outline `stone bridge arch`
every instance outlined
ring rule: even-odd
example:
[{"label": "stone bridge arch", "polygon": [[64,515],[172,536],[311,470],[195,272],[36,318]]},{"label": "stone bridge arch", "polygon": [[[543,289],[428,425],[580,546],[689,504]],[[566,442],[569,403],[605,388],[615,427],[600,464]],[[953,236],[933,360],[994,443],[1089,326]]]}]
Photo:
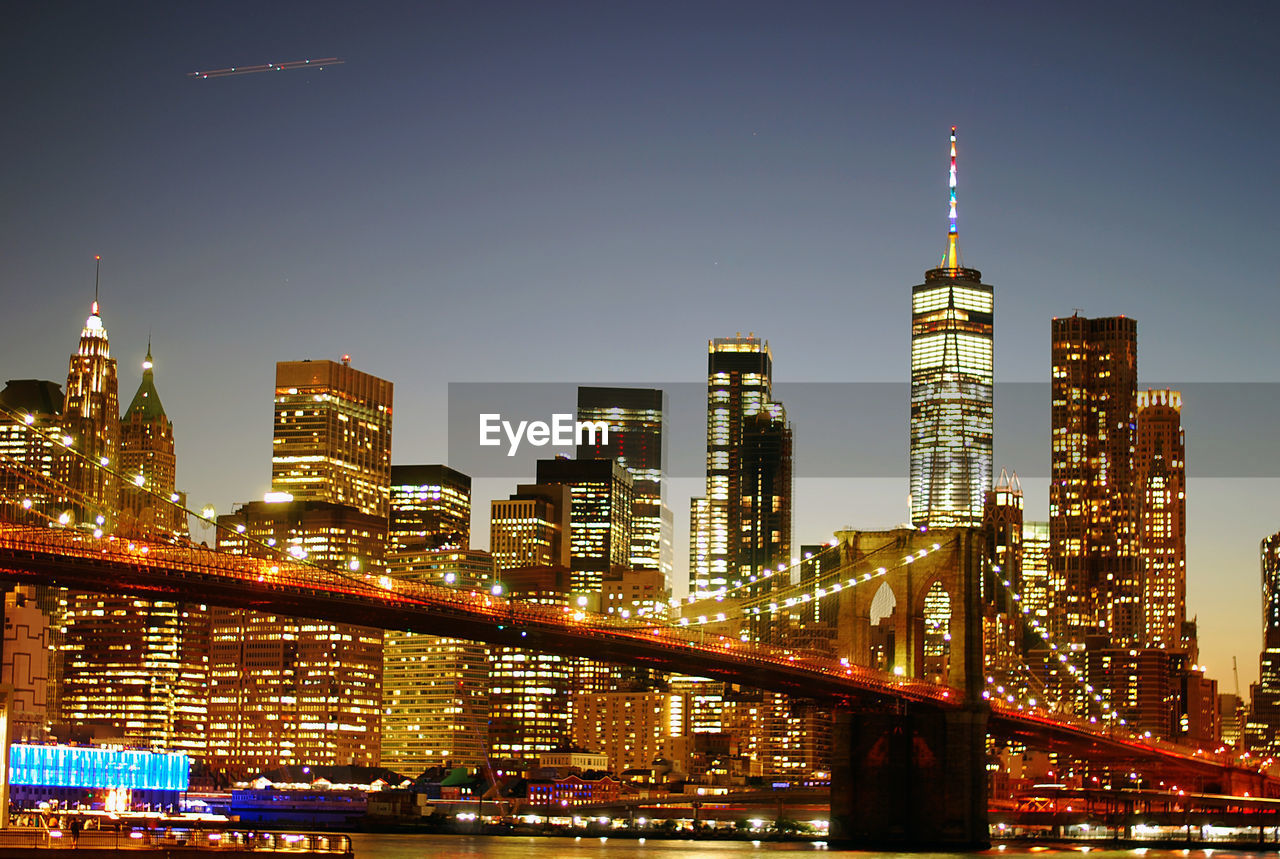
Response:
[{"label": "stone bridge arch", "polygon": [[896,601],[891,619],[893,639],[893,667],[896,673],[915,678],[932,679],[926,671],[927,609],[929,591],[937,585],[949,596],[949,656],[941,682],[964,690],[973,678],[980,694],[982,663],[982,616],[980,608],[981,543],[976,529],[934,529],[927,531],[901,528],[882,531],[837,531],[842,567],[847,571],[840,579],[855,578],[854,585],[842,587],[838,605],[838,655],[854,664],[872,666],[872,604],[881,587],[888,587]]}]

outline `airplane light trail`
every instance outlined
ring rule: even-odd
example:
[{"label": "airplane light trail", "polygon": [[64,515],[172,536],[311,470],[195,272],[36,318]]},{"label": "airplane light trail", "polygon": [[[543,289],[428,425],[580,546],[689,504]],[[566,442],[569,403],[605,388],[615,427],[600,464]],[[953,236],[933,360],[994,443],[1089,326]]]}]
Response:
[{"label": "airplane light trail", "polygon": [[343,64],[344,60],[334,57],[322,59],[295,61],[243,67],[236,67],[206,71],[198,71],[190,73],[186,76],[204,79],[271,71],[282,71],[301,68],[318,68],[322,69],[327,65],[334,65]]}]

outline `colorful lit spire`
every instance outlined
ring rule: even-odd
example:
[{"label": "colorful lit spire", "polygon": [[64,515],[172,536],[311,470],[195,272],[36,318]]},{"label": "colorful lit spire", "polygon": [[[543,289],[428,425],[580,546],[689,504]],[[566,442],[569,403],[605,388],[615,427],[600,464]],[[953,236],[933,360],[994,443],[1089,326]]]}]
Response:
[{"label": "colorful lit spire", "polygon": [[950,140],[949,204],[948,250],[942,264],[942,268],[953,269],[959,268],[957,240],[957,231],[956,188],[957,184],[956,167],[956,127],[952,126]]}]

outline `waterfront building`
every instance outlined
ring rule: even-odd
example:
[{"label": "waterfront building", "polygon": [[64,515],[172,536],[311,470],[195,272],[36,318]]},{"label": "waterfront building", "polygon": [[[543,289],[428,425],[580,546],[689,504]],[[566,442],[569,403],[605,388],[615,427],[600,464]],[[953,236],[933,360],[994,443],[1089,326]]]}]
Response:
[{"label": "waterfront building", "polygon": [[392,465],[390,475],[390,518],[387,551],[398,551],[406,549],[468,549],[470,541],[471,515],[471,478],[445,465]]},{"label": "waterfront building", "polygon": [[616,691],[599,693],[580,693],[576,696],[572,730],[573,742],[580,747],[600,750],[608,758],[607,769],[617,775],[628,769],[650,766],[657,759],[670,757],[674,740],[687,735],[686,716],[683,696],[675,693],[654,691]]},{"label": "waterfront building", "polygon": [[539,485],[562,485],[568,487],[570,498],[570,566],[573,571],[572,593],[598,597],[603,579],[614,566],[629,566],[631,556],[634,485],[630,474],[616,460],[555,458],[537,461],[537,479]]},{"label": "waterfront building", "polygon": [[[390,507],[393,383],[352,368],[346,356],[342,361],[278,362],[276,369],[273,430],[272,491],[264,501],[242,505],[231,514],[218,517],[218,546],[225,551],[280,558],[361,576],[378,575],[384,562]],[[210,702],[210,756],[219,768],[256,772],[279,765],[378,764],[380,750],[382,630],[287,617],[268,612],[218,608],[213,614]]]},{"label": "waterfront building", "polygon": [[912,288],[910,447],[911,521],[917,527],[977,526],[982,520],[984,494],[993,480],[993,318],[994,308],[993,287],[983,283],[980,270],[963,267],[958,244],[956,201],[956,139],[954,126],[951,131],[948,247],[939,266],[925,272],[925,282]]},{"label": "waterfront building", "polygon": [[[284,765],[347,764],[369,766],[378,764],[382,658],[382,630],[289,617],[266,611],[218,607],[213,609],[209,704],[209,756],[214,766],[241,775]],[[386,520],[345,505],[315,499],[250,502],[218,518],[218,549],[225,552],[291,560],[356,575],[374,575],[381,569]]]},{"label": "waterfront building", "polygon": [[[491,649],[489,676],[489,754],[495,766],[505,770],[524,770],[530,768],[541,754],[560,749],[571,737],[571,692],[574,688],[574,658],[518,648],[499,646]],[[498,574],[504,597],[510,599],[555,606],[568,606],[572,572],[564,565],[498,569]]]},{"label": "waterfront building", "polygon": [[632,568],[659,570],[666,579],[668,592],[673,568],[673,518],[665,500],[666,466],[666,450],[663,437],[666,396],[661,389],[582,386],[578,388],[577,420],[605,422],[608,426],[607,444],[601,437],[586,436],[576,448],[577,459],[613,459],[627,471],[633,482],[632,533],[630,555],[626,563]]},{"label": "waterfront building", "polygon": [[1141,572],[1138,545],[1138,502],[1134,479],[1134,457],[1136,410],[1137,337],[1135,320],[1124,317],[1086,318],[1076,315],[1052,321],[1052,445],[1049,502],[1050,524],[1050,587],[1056,602],[1050,619],[1055,640],[1079,643],[1089,636],[1103,636],[1118,646],[1136,644],[1142,639]]},{"label": "waterfront building", "polygon": [[[381,766],[411,775],[436,766],[482,767],[487,759],[488,695],[488,647],[480,643],[460,639],[388,630],[384,635],[382,695]],[[496,572],[489,552],[460,549],[394,551],[387,556],[386,572],[391,578],[425,583],[466,592],[489,592]]]},{"label": "waterfront building", "polygon": [[1139,513],[1137,541],[1141,564],[1144,638],[1147,646],[1168,649],[1188,649],[1183,630],[1186,623],[1186,556],[1185,443],[1181,420],[1181,393],[1169,390],[1147,390],[1137,394],[1135,484]]}]

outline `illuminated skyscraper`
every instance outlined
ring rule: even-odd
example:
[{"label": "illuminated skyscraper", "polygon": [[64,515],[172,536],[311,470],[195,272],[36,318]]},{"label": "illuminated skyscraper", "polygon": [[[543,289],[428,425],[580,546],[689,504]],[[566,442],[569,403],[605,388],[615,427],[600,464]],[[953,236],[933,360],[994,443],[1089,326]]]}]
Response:
[{"label": "illuminated skyscraper", "polygon": [[276,372],[272,474],[272,491],[287,493],[297,499],[320,500],[353,506],[365,513],[385,518],[389,515],[391,475],[392,383],[351,368],[349,358],[344,357],[343,362],[317,361],[278,362]]},{"label": "illuminated skyscraper", "polygon": [[54,476],[61,446],[61,417],[63,398],[61,387],[54,381],[30,380],[9,380],[0,395],[0,454],[21,465],[30,472],[30,477],[7,472],[0,474],[0,497],[21,504],[23,499],[30,499],[33,521],[44,524],[58,517],[58,494],[51,491],[48,483]]},{"label": "illuminated skyscraper", "polygon": [[665,503],[665,450],[663,442],[665,395],[660,389],[578,387],[578,421],[606,421],[609,427],[608,443],[584,443],[577,446],[576,456],[580,459],[613,459],[628,471],[634,483],[631,550],[628,563],[632,568],[661,570],[669,587],[673,566],[672,513]]},{"label": "illuminated skyscraper", "polygon": [[1142,576],[1142,604],[1144,616],[1144,638],[1146,646],[1167,649],[1185,649],[1186,592],[1185,442],[1181,423],[1181,395],[1178,391],[1148,390],[1137,394],[1135,486],[1140,513],[1138,539]]},{"label": "illuminated skyscraper", "polygon": [[[382,658],[382,630],[282,616],[270,612],[217,607],[212,610],[213,624],[209,697],[209,758],[214,766],[236,774],[248,774],[282,765],[377,764],[380,751],[379,735]],[[358,574],[381,569],[386,520],[348,506],[321,501],[250,502],[218,518],[218,549],[230,553],[278,558],[279,553],[323,567]]]},{"label": "illuminated skyscraper", "polygon": [[606,459],[577,459],[557,458],[537,461],[537,480],[540,485],[565,485],[570,491],[570,531],[572,590],[574,594],[598,595],[604,578],[614,566],[630,566],[634,491],[632,477],[617,461]]},{"label": "illuminated skyscraper", "polygon": [[517,492],[505,500],[491,501],[490,549],[498,571],[519,567],[562,566],[567,568],[570,563],[570,491],[567,485],[524,484],[517,486]]},{"label": "illuminated skyscraper", "polygon": [[176,491],[176,452],[173,426],[166,414],[155,386],[152,354],[149,346],[143,365],[142,381],[121,421],[119,470],[126,478],[122,486],[120,530],[140,536],[168,535],[178,537],[187,535],[186,516],[177,505],[182,499]]},{"label": "illuminated skyscraper", "polygon": [[993,287],[981,282],[981,271],[960,266],[956,210],[956,140],[953,126],[951,136],[949,232],[947,250],[939,267],[926,271],[925,282],[912,288],[911,390],[910,447],[911,513],[913,525],[936,527],[975,526],[981,523],[984,495],[992,480],[993,432]]},{"label": "illuminated skyscraper", "polygon": [[763,568],[779,562],[789,553],[791,496],[791,431],[781,404],[771,401],[772,356],[767,341],[739,334],[731,338],[719,338],[709,341],[706,489],[704,499],[695,499],[691,517],[692,535],[690,592],[699,596],[747,581]]},{"label": "illuminated skyscraper", "polygon": [[[346,357],[341,364],[330,361],[279,362],[276,369],[271,500],[247,504],[219,520],[219,547],[228,551],[258,554],[284,553],[325,568],[372,576],[382,568],[386,545],[390,496],[393,384],[351,368]],[[210,703],[210,756],[223,768],[260,769],[282,764],[377,764],[380,753],[382,630],[279,616],[268,612],[220,609],[214,611]]]},{"label": "illuminated skyscraper", "polygon": [[982,527],[990,564],[984,575],[982,589],[984,615],[983,625],[985,672],[1001,672],[1001,682],[1006,684],[1015,680],[1010,673],[1022,664],[1022,639],[1024,628],[1022,610],[1022,543],[1024,527],[1023,492],[1016,473],[1011,475],[1003,468],[994,486],[986,495]]},{"label": "illuminated skyscraper", "polygon": [[[491,649],[489,679],[489,752],[496,765],[505,769],[527,767],[537,760],[540,753],[554,751],[571,738],[571,716],[570,695],[574,688],[575,664],[583,660],[519,648],[495,647]],[[547,605],[567,606],[569,601],[570,571],[566,566],[535,566],[499,570],[498,577],[507,598]]]},{"label": "illuminated skyscraper", "polygon": [[1260,655],[1259,681],[1251,687],[1251,699],[1245,731],[1245,745],[1251,751],[1273,756],[1280,753],[1280,532],[1262,540],[1260,547],[1262,582],[1263,630],[1263,649]]},{"label": "illuminated skyscraper", "polygon": [[1136,321],[1126,317],[1086,318],[1076,315],[1052,321],[1052,445],[1049,502],[1050,524],[1050,588],[1055,604],[1050,623],[1056,640],[1083,643],[1085,636],[1105,635],[1117,646],[1137,644],[1141,637],[1141,574],[1138,553],[1138,506],[1134,483],[1134,453],[1136,412],[1137,344]]},{"label": "illuminated skyscraper", "polygon": [[[484,766],[488,751],[488,649],[484,644],[451,638],[389,630],[385,633],[382,696],[381,765],[408,774],[444,764],[475,767]],[[476,550],[445,549],[441,550],[405,550],[388,554],[387,574],[394,578],[468,591],[488,591],[494,579],[494,563],[491,554]]]},{"label": "illuminated skyscraper", "polygon": [[110,357],[108,338],[100,313],[95,281],[95,297],[82,331],[76,353],[71,356],[63,405],[62,428],[67,445],[58,462],[58,479],[71,490],[65,502],[74,522],[92,524],[101,519],[105,528],[112,528],[119,497],[119,486],[115,475],[120,437],[120,420],[116,361]]},{"label": "illuminated skyscraper", "polygon": [[[65,595],[61,648],[63,670],[61,696],[62,719],[74,726],[91,725],[113,729],[127,744],[159,751],[183,751],[197,758],[205,756],[210,618],[207,606],[73,591]],[[150,350],[143,364],[143,380],[119,426],[118,470],[129,479],[122,485],[117,530],[132,537],[185,537],[185,523],[173,504],[176,461],[173,430],[155,388]]]},{"label": "illuminated skyscraper", "polygon": [[392,465],[391,470],[390,522],[388,540],[388,552],[412,548],[443,549],[465,549],[469,547],[471,520],[471,478],[445,465]]}]

